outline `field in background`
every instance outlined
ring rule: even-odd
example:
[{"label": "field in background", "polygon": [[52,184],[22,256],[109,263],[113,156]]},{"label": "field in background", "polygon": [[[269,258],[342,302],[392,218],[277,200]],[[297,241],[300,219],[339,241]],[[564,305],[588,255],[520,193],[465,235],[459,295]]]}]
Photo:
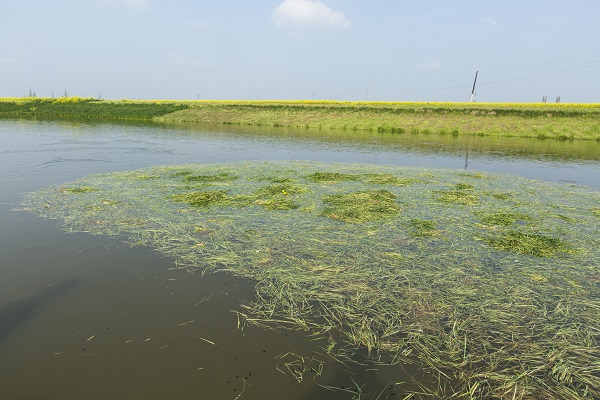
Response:
[{"label": "field in background", "polygon": [[150,120],[169,122],[195,122],[316,129],[329,129],[353,131],[374,131],[413,134],[433,134],[499,136],[567,140],[600,140],[600,103],[579,104],[571,103],[494,103],[442,102],[350,102],[319,100],[209,100],[187,101],[165,100],[121,100],[115,101],[76,97],[60,98],[28,98],[0,98],[0,116],[47,116],[115,119]]}]

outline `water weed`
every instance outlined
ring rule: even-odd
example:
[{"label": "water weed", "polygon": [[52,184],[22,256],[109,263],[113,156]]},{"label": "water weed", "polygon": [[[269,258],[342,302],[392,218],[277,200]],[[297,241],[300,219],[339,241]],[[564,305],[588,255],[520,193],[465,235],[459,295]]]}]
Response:
[{"label": "water weed", "polygon": [[316,182],[331,182],[335,183],[335,182],[347,180],[351,181],[359,179],[359,176],[355,174],[348,174],[336,172],[315,172],[307,176],[309,179]]},{"label": "water weed", "polygon": [[231,199],[227,195],[225,191],[219,190],[217,191],[211,191],[191,192],[174,195],[171,197],[173,201],[178,202],[184,202],[189,204],[194,207],[207,207],[217,205],[225,205],[231,203]]},{"label": "water weed", "polygon": [[323,210],[323,214],[334,220],[340,220],[345,222],[356,223],[379,220],[397,215],[400,211],[400,207],[395,200],[397,196],[385,190],[372,190],[338,194],[333,194],[324,197],[323,202],[327,205]]},{"label": "water weed", "polygon": [[437,226],[435,222],[431,220],[412,219],[410,222],[410,226],[413,230],[413,234],[418,237],[424,237],[433,236],[438,234]]},{"label": "water weed", "polygon": [[497,237],[484,239],[487,243],[496,248],[522,254],[527,254],[539,257],[546,257],[568,252],[572,250],[572,246],[556,237],[551,237],[539,234],[530,233],[526,233],[518,231],[508,231]]},{"label": "water weed", "polygon": [[93,192],[98,191],[95,188],[87,186],[82,186],[78,187],[66,187],[61,189],[62,193],[73,194],[77,194]]},{"label": "water weed", "polygon": [[[406,386],[398,382],[394,389],[419,398],[600,399],[600,327],[597,322],[600,303],[599,251],[598,193],[586,188],[489,173],[466,176],[464,171],[306,162],[250,162],[208,165],[160,166],[134,171],[87,176],[79,180],[27,194],[20,207],[44,217],[60,219],[65,230],[123,237],[134,245],[149,245],[175,260],[177,267],[201,272],[224,271],[255,283],[257,297],[244,301],[237,310],[241,327],[251,324],[264,327],[298,329],[333,335],[324,354],[344,362],[354,360],[357,349],[377,360],[407,365],[413,364],[431,378]],[[310,362],[300,359],[285,365],[299,380],[328,366],[320,357]],[[190,191],[186,176],[222,177]],[[65,188],[94,188],[82,192]],[[411,181],[400,185],[394,177]]]}]

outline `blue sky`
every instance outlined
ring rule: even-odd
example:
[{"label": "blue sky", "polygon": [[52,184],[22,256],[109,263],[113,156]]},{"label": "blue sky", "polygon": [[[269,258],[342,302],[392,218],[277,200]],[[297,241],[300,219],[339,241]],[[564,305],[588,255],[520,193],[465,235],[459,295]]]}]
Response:
[{"label": "blue sky", "polygon": [[596,0],[540,0],[504,1],[438,0],[422,1],[388,0],[65,0],[0,0],[0,97],[20,97],[28,94],[30,89],[39,97],[61,96],[66,90],[70,96],[140,99],[304,99],[431,101],[468,101],[475,72],[479,71],[476,101],[540,101],[544,95],[552,102],[560,95],[562,102],[600,102],[600,2]]}]

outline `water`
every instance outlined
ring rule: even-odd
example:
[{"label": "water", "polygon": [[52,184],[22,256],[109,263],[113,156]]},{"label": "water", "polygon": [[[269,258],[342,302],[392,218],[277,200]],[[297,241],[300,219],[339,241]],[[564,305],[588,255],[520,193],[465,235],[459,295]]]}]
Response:
[{"label": "water", "polygon": [[[139,168],[159,164],[211,163],[248,160],[304,160],[371,163],[480,170],[515,174],[531,178],[573,183],[600,189],[600,142],[565,142],[492,138],[280,129],[228,126],[123,124],[82,121],[41,121],[0,119],[0,399],[98,399],[113,398],[146,399],[230,398],[257,399],[351,399],[353,394],[346,391],[329,391],[316,384],[309,372],[299,384],[285,365],[304,355],[307,365],[314,353],[324,353],[327,337],[316,340],[301,332],[273,332],[251,327],[240,330],[234,310],[253,297],[252,285],[220,273],[201,277],[173,268],[173,263],[148,249],[126,247],[118,239],[66,233],[57,228],[58,222],[44,220],[29,214],[12,211],[24,193],[91,174]],[[400,367],[346,366],[329,361],[316,381],[320,385],[350,388],[361,385],[364,398],[396,398],[386,384],[408,378]],[[407,367],[406,373],[420,379],[419,371]]]}]

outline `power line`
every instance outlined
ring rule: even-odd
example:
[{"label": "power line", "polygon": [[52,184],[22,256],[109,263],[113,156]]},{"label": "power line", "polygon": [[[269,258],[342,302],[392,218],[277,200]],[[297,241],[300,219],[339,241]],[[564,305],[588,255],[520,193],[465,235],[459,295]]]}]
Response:
[{"label": "power line", "polygon": [[[592,60],[577,64],[546,71],[542,71],[495,81],[481,83],[481,85],[489,85],[510,82],[559,74],[597,66],[600,60]],[[490,77],[529,69],[586,56],[591,54],[600,53],[600,49],[592,51],[549,61],[533,65],[492,73],[483,73],[482,76],[483,79]],[[455,89],[465,89],[471,86],[466,84],[464,85],[443,86],[431,87],[400,87],[396,86],[395,90],[414,91],[450,90]],[[461,82],[466,82],[468,78],[461,78],[452,80],[429,82],[430,83]],[[416,85],[426,85],[424,83]]]},{"label": "power line", "polygon": [[551,64],[563,61],[581,57],[592,54],[599,53],[600,51],[600,50],[596,50],[594,51],[588,52],[572,56],[554,60],[549,61],[542,63],[514,69],[505,71],[488,74],[486,75],[489,76],[500,75],[502,74],[528,69]]},{"label": "power line", "polygon": [[[496,72],[487,73],[483,70],[481,76],[481,85],[485,86],[538,78],[576,71],[589,68],[595,67],[600,65],[600,60],[592,60],[584,62],[553,69],[526,74],[493,81],[485,81],[491,77],[532,69],[599,53],[600,49],[530,65]],[[383,85],[387,90],[402,91],[438,91],[460,89],[471,89],[470,83],[472,78],[461,78],[445,80],[424,82],[394,82]],[[529,54],[535,51],[571,42],[600,34],[600,32],[596,32],[574,38],[557,42],[536,48],[528,51],[491,59],[481,62],[484,63],[512,57],[523,54]],[[373,78],[369,77],[367,84],[367,99],[370,99],[372,92]],[[363,84],[351,87],[347,87],[342,92],[348,93],[363,85]],[[385,77],[396,76],[399,74],[383,74],[376,77]],[[465,84],[451,85],[443,85],[446,83],[455,83],[462,82]],[[433,87],[427,85],[438,85]]]},{"label": "power line", "polygon": [[[478,65],[505,59],[527,54],[529,54],[545,49],[571,42],[590,37],[595,36],[600,34],[600,31],[596,32],[556,42],[545,45],[539,47],[516,53],[509,54],[502,56],[489,59],[479,62]],[[459,68],[472,67],[472,64],[466,64],[453,67],[454,69]]]},{"label": "power line", "polygon": [[549,76],[563,73],[570,72],[593,67],[600,66],[600,60],[594,60],[587,62],[565,67],[560,68],[552,70],[535,73],[506,79],[489,82],[482,83],[479,85],[488,85],[502,83],[510,82],[534,78]]}]

